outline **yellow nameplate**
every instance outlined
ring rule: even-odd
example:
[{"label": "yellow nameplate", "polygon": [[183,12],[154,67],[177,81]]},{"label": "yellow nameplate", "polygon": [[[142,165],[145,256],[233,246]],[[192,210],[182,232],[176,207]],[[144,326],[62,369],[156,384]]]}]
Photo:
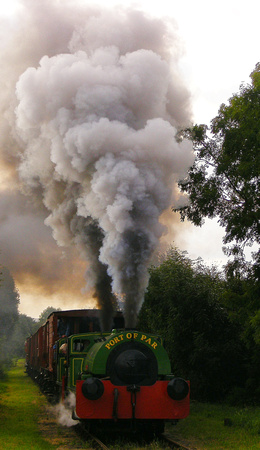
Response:
[{"label": "yellow nameplate", "polygon": [[136,332],[132,333],[128,333],[119,335],[110,340],[105,346],[108,350],[109,350],[117,344],[121,342],[122,341],[133,340],[137,340],[142,341],[147,344],[148,344],[155,349],[156,349],[157,345],[158,345],[153,338],[149,337],[148,339],[146,335]]}]

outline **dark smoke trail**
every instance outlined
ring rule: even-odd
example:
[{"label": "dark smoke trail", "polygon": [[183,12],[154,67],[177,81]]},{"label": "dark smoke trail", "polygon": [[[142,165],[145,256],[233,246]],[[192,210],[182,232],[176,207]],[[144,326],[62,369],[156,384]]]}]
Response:
[{"label": "dark smoke trail", "polygon": [[82,250],[82,254],[85,255],[86,259],[91,259],[90,269],[86,274],[86,278],[95,279],[94,292],[94,296],[97,300],[98,306],[100,310],[100,319],[102,330],[107,331],[111,329],[112,323],[113,312],[116,305],[116,301],[111,288],[111,279],[107,272],[107,267],[99,261],[99,255],[104,237],[102,230],[98,227],[98,222],[93,220],[91,217],[83,218],[75,216],[71,223],[71,230],[74,236],[81,236],[81,240],[79,242],[79,246]]},{"label": "dark smoke trail", "polygon": [[[44,222],[50,226],[59,245],[65,246],[76,245],[88,263],[86,279],[89,287],[94,289],[103,313],[102,320],[104,328],[110,324],[115,294],[124,295],[126,326],[134,326],[148,281],[147,267],[165,229],[160,223],[160,215],[178,200],[177,182],[193,162],[192,146],[187,142],[178,143],[175,138],[177,127],[186,123],[189,118],[189,95],[178,75],[179,46],[173,23],[151,18],[139,11],[120,8],[116,12],[108,10],[71,8],[68,3],[59,7],[59,2],[48,2],[43,14],[41,3],[26,0],[22,24],[30,25],[27,30],[35,45],[33,53],[30,39],[22,45],[20,58],[24,57],[17,70],[18,80],[13,76],[10,86],[16,85],[16,95],[6,107],[5,116],[12,127],[13,139],[6,158],[17,166],[20,180],[27,192],[42,201],[49,215]],[[32,60],[25,71],[25,58]],[[14,43],[22,33],[19,28]],[[39,36],[46,36],[46,43]]]}]

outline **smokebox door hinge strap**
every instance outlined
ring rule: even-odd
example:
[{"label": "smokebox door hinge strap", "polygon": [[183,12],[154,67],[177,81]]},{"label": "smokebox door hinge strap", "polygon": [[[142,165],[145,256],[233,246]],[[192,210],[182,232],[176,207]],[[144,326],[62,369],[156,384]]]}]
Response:
[{"label": "smokebox door hinge strap", "polygon": [[117,421],[118,417],[118,402],[119,392],[117,388],[115,388],[114,391],[114,398],[113,409],[113,413],[112,418],[113,416],[114,421]]},{"label": "smokebox door hinge strap", "polygon": [[136,393],[140,391],[140,386],[136,386],[135,384],[127,387],[127,391],[129,391],[131,392],[131,396],[132,412],[132,417],[133,421],[135,419],[135,415],[136,399]]}]

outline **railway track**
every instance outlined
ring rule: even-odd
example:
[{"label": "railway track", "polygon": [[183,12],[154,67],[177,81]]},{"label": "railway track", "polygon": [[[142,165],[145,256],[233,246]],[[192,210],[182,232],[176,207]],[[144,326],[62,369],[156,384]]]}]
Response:
[{"label": "railway track", "polygon": [[109,450],[109,448],[96,436],[92,434],[86,430],[85,432],[88,439],[92,441],[95,445],[96,448],[99,449],[101,448],[103,450]]},{"label": "railway track", "polygon": [[77,427],[77,434],[85,441],[90,441],[93,446],[93,448],[107,450],[109,450],[109,447],[104,443],[103,443],[99,437],[93,434],[82,424],[78,424]]},{"label": "railway track", "polygon": [[166,442],[172,446],[172,448],[177,448],[187,450],[196,450],[196,448],[191,446],[188,442],[178,439],[174,437],[167,433],[162,433],[160,437]]},{"label": "railway track", "polygon": [[[178,439],[174,437],[167,433],[163,433],[160,435],[160,439],[164,442],[165,442],[174,449],[192,450],[196,450],[196,448],[191,446],[188,442]],[[93,443],[96,449],[109,450],[109,447],[104,443],[96,436],[84,428],[84,436]],[[129,446],[129,441],[128,444]]]}]

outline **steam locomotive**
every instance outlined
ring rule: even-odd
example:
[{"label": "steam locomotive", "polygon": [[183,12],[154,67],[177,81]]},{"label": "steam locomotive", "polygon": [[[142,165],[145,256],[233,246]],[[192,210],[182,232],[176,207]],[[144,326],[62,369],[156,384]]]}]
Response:
[{"label": "steam locomotive", "polygon": [[121,311],[114,315],[112,332],[100,332],[98,310],[54,311],[35,334],[26,340],[26,369],[29,375],[37,381],[44,392],[52,397],[64,399],[70,391],[76,395],[76,406],[71,417],[84,422],[89,426],[96,425],[116,424],[127,429],[147,429],[157,433],[163,432],[165,421],[177,421],[189,415],[189,382],[172,375],[169,358],[160,337],[135,330],[124,329],[124,321]]}]

